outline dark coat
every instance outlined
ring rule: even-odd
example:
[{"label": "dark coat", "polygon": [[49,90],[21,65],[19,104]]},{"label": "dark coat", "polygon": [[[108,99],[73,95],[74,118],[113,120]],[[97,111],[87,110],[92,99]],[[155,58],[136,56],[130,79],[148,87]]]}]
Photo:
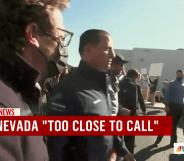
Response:
[{"label": "dark coat", "polygon": [[154,78],[153,82],[149,77],[149,80],[151,84],[150,90],[152,94],[153,93],[157,91],[156,90],[158,82],[158,78]]},{"label": "dark coat", "polygon": [[[98,71],[89,67],[85,63],[81,61],[79,67],[75,73],[70,75],[66,77],[64,81],[54,87],[52,95],[51,115],[65,115],[72,116],[70,115],[81,116],[111,116],[111,101],[109,96],[107,92],[106,77],[106,73]],[[82,161],[87,160],[97,161],[95,160],[105,161],[109,157],[113,147],[117,147],[119,154],[126,155],[128,151],[124,149],[124,143],[116,137],[110,136],[94,136],[72,137],[56,136],[48,137],[48,148],[50,157],[53,161],[70,160],[76,160],[77,158]]]},{"label": "dark coat", "polygon": [[136,112],[138,100],[138,92],[136,95],[137,90],[136,88],[136,84],[132,82],[129,78],[125,77],[127,78],[124,78],[121,82],[120,80],[119,88],[120,86],[120,91],[118,95],[120,105],[124,107],[125,108],[129,109],[131,111],[131,115],[134,116],[136,115]]},{"label": "dark coat", "polygon": [[135,84],[137,85],[138,97],[138,101],[143,112],[147,111],[146,110],[146,109],[143,97],[141,90],[141,88],[139,84]]},{"label": "dark coat", "polygon": [[[0,107],[5,108],[21,108],[21,115],[27,116],[32,114],[32,112],[27,104],[28,103],[35,107],[33,112],[39,108],[35,106],[39,101],[38,99],[40,94],[38,90],[35,86],[35,81],[37,76],[40,73],[33,68],[25,61],[22,58],[15,54],[9,55],[7,52],[6,55],[0,55]],[[48,160],[48,156],[46,146],[43,140],[43,136],[0,136],[0,160],[7,161],[44,161]]]}]

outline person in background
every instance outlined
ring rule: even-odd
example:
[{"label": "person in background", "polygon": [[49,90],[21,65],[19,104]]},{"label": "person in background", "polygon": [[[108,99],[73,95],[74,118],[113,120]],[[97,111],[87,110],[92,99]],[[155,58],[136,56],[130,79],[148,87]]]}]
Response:
[{"label": "person in background", "polygon": [[158,78],[154,78],[153,81],[149,78],[149,80],[151,84],[150,91],[151,105],[153,106],[155,103],[155,94],[158,82]]},{"label": "person in background", "polygon": [[126,73],[125,66],[123,66],[123,70],[122,70],[121,74],[118,79],[120,80],[118,81],[124,80],[122,79],[126,77]]},{"label": "person in background", "polygon": [[[124,71],[124,64],[128,63],[130,61],[125,60],[123,56],[119,55],[115,55],[117,56],[113,59],[109,72],[109,77],[111,78],[107,80],[109,80],[108,85],[109,83],[109,88],[108,88],[111,100],[112,109],[111,114],[113,116],[118,116],[116,115],[123,116],[129,116],[131,111],[119,105],[118,97],[118,93],[120,89],[119,86],[119,79],[118,79],[122,74],[123,69]],[[121,160],[121,155],[117,154],[116,151],[114,151],[114,154],[117,155],[117,160]],[[122,140],[124,143],[124,136],[119,136]]]},{"label": "person in background", "polygon": [[[120,80],[119,88],[120,86],[120,91],[118,95],[119,100],[119,104],[124,107],[131,111],[131,116],[135,116],[137,115],[136,111],[138,106],[138,91],[136,83],[140,73],[136,69],[132,69],[128,71],[126,76],[121,82]],[[124,136],[124,138],[126,146],[131,153],[134,154],[134,150],[135,136]]]},{"label": "person in background", "polygon": [[[178,70],[176,73],[176,80],[170,83],[169,82],[168,88],[165,93],[164,102],[165,106],[166,116],[172,116],[173,118],[173,135],[171,136],[170,145],[172,148],[175,142],[176,144],[177,142],[177,125],[180,119],[183,114],[184,104],[183,100],[184,92],[183,77],[184,75],[182,70]],[[156,145],[156,148],[161,141],[163,137],[164,136],[158,136],[154,144],[155,147]]]},{"label": "person in background", "polygon": [[59,77],[59,78],[58,82],[60,82],[69,74],[68,67],[66,65],[63,71]]},{"label": "person in background", "polygon": [[146,112],[146,107],[144,101],[143,96],[140,85],[139,86],[139,82],[141,78],[141,74],[139,74],[138,79],[137,77],[136,83],[138,94],[138,102],[140,106],[141,110],[142,108],[143,116],[146,116],[147,110]]},{"label": "person in background", "polygon": [[163,98],[165,95],[165,91],[167,90],[169,82],[167,78],[162,84],[163,84],[162,90],[163,94]]},{"label": "person in background", "polygon": [[[139,75],[136,81],[137,90],[138,94],[138,102],[143,113],[143,116],[146,116],[147,113],[146,108],[144,101],[143,96],[140,85],[139,86],[139,82],[141,78],[141,74],[139,72]],[[138,146],[137,145],[134,140],[134,147]],[[136,109],[139,110],[139,108]]]},{"label": "person in background", "polygon": [[121,106],[120,108],[119,106],[118,97],[118,93],[120,89],[119,86],[119,79],[117,79],[121,76],[123,69],[124,71],[124,64],[128,63],[130,61],[125,60],[123,56],[119,55],[115,55],[117,56],[113,59],[109,72],[110,79],[109,86],[109,91],[111,99],[112,109],[111,115],[114,116],[119,115],[123,115],[127,116],[130,115],[130,110],[127,109]]},{"label": "person in background", "polygon": [[149,77],[148,75],[144,75],[143,77],[143,74],[141,78],[143,93],[143,97],[144,101],[148,101],[149,87],[150,86]]}]

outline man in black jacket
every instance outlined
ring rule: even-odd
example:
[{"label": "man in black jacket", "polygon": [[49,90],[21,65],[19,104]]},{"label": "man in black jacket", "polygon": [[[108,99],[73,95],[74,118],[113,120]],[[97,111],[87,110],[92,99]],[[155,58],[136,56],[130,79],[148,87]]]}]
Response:
[{"label": "man in black jacket", "polygon": [[109,90],[112,104],[112,110],[111,115],[113,116],[117,116],[117,115],[119,111],[119,115],[130,115],[130,110],[126,109],[125,108],[121,106],[120,108],[119,106],[118,95],[119,89],[120,91],[119,84],[119,78],[121,75],[124,69],[124,64],[128,63],[130,61],[125,60],[122,55],[115,55],[117,56],[113,59],[111,67],[109,71],[110,80],[111,82],[109,86]]},{"label": "man in black jacket", "polygon": [[[21,108],[21,116],[29,116],[33,114],[40,115],[44,112],[42,112],[39,100],[41,93],[35,86],[38,82],[43,85],[44,80],[47,73],[46,67],[48,62],[52,62],[60,58],[64,53],[59,51],[63,51],[65,47],[60,45],[64,43],[62,37],[64,29],[62,21],[62,15],[59,8],[48,5],[25,5],[23,1],[5,0],[0,0],[0,12],[1,10],[0,19],[1,38],[0,41],[0,108]],[[48,160],[48,155],[46,146],[43,140],[43,136],[0,136],[0,160],[9,161],[44,161]],[[57,31],[59,27],[61,31]]]},{"label": "man in black jacket", "polygon": [[[121,81],[119,87],[120,85],[120,91],[118,97],[119,97],[119,101],[120,105],[130,110],[131,112],[131,116],[135,116],[136,114],[136,110],[138,106],[138,95],[137,84],[136,86],[137,79],[139,75],[139,72],[137,70],[133,69],[129,70],[126,77]],[[124,138],[126,146],[131,153],[133,154],[134,152],[134,148],[135,136],[124,136]]]},{"label": "man in black jacket", "polygon": [[139,82],[141,78],[141,74],[139,74],[136,84],[137,86],[138,100],[141,110],[142,108],[143,116],[146,116],[147,113],[146,108],[144,101],[143,96],[141,89],[141,86],[137,83]]},{"label": "man in black jacket", "polygon": [[[111,116],[111,102],[110,97],[108,93],[107,82],[107,77],[106,72],[110,67],[112,60],[115,56],[111,36],[105,31],[92,29],[94,30],[89,30],[83,33],[80,38],[79,52],[82,58],[82,59],[76,72],[67,76],[62,82],[53,88],[51,110],[51,115],[86,116],[86,115],[95,116]],[[108,136],[94,136],[72,137],[68,137],[68,141],[66,137],[59,136],[57,137],[53,136],[48,138],[48,144],[50,157],[52,161],[61,160],[74,160],[78,159],[81,160],[98,161],[96,160],[104,161],[108,160],[112,151],[113,147],[115,147],[118,149],[118,153],[125,157],[128,160],[134,160],[133,156],[126,150],[124,149],[124,145],[122,141],[118,137]]]}]

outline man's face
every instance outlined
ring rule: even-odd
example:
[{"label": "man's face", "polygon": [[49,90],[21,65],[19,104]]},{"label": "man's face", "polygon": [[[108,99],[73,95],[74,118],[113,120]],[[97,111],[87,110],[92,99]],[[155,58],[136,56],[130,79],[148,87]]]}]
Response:
[{"label": "man's face", "polygon": [[[50,18],[52,23],[52,27],[51,27],[50,31],[45,31],[51,36],[45,35],[41,35],[39,41],[39,50],[44,54],[46,58],[42,57],[43,60],[44,58],[45,64],[42,64],[42,71],[41,69],[42,78],[46,76],[47,76],[46,63],[47,60],[58,60],[60,58],[59,47],[59,37],[65,34],[64,33],[62,30],[58,30],[60,29],[64,29],[63,21],[62,17],[62,13],[56,8],[52,13]],[[54,38],[58,39],[56,40],[52,39]]]},{"label": "man's face", "polygon": [[[53,59],[58,56],[59,56],[59,38],[60,36],[64,35],[64,31],[58,29],[64,29],[62,14],[59,10],[59,9],[56,8],[53,12],[53,13],[50,18],[52,23],[52,26],[50,31],[45,31],[51,36],[45,35],[41,38],[40,46],[40,50],[42,50],[42,51],[48,59]],[[50,37],[56,38],[58,40],[54,40]]]},{"label": "man's face", "polygon": [[114,52],[112,38],[108,35],[102,35],[101,38],[100,42],[95,46],[92,46],[91,48],[91,52],[89,54],[91,62],[91,65],[92,63],[94,68],[102,71],[105,72],[110,68],[112,61],[112,60],[115,56],[115,54]]},{"label": "man's face", "polygon": [[181,77],[179,78],[183,78],[183,72],[178,72],[176,76],[177,78]]},{"label": "man's face", "polygon": [[121,64],[112,64],[110,69],[113,74],[117,76],[120,75],[121,75],[122,71],[124,70],[124,66],[123,63],[119,63]]}]

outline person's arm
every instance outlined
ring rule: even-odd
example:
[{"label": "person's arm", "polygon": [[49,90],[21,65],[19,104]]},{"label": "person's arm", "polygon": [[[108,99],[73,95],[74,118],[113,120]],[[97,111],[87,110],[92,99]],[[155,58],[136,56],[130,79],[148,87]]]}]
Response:
[{"label": "person's arm", "polygon": [[123,106],[124,102],[123,100],[124,98],[124,91],[123,93],[124,89],[124,86],[122,80],[119,84],[120,92],[119,90],[118,97],[119,105],[120,107]]},{"label": "person's arm", "polygon": [[168,89],[166,89],[163,103],[166,105],[169,105],[169,102],[171,98],[172,92],[172,84],[174,83],[170,83],[168,86]]},{"label": "person's arm", "polygon": [[165,104],[165,111],[168,112],[169,112],[169,103],[171,99],[172,95],[172,84],[171,82],[168,86],[168,89],[166,89],[163,103]]},{"label": "person's arm", "polygon": [[117,149],[117,153],[121,156],[123,157],[128,161],[135,161],[135,158],[133,156],[128,150],[125,144],[124,140],[123,140],[118,136],[114,136],[114,148]]},{"label": "person's arm", "polygon": [[152,85],[153,83],[153,82],[150,78],[149,76],[149,81]]},{"label": "person's arm", "polygon": [[124,106],[119,105],[118,114],[120,116],[130,116],[131,115],[131,111],[129,109],[122,107]]},{"label": "person's arm", "polygon": [[135,92],[137,92],[136,88],[136,84],[130,83],[129,86],[127,93],[128,91],[128,101],[129,107],[131,111],[131,112],[133,115],[136,114],[136,110],[137,106],[136,108],[137,104],[137,100],[135,99],[139,99],[136,97],[138,97],[138,93]]},{"label": "person's arm", "polygon": [[155,82],[155,86],[157,86],[159,78],[160,77],[156,78]]},{"label": "person's arm", "polygon": [[146,109],[144,101],[142,94],[141,89],[139,85],[137,85],[138,93],[138,101],[143,112],[144,117],[146,114]]}]

